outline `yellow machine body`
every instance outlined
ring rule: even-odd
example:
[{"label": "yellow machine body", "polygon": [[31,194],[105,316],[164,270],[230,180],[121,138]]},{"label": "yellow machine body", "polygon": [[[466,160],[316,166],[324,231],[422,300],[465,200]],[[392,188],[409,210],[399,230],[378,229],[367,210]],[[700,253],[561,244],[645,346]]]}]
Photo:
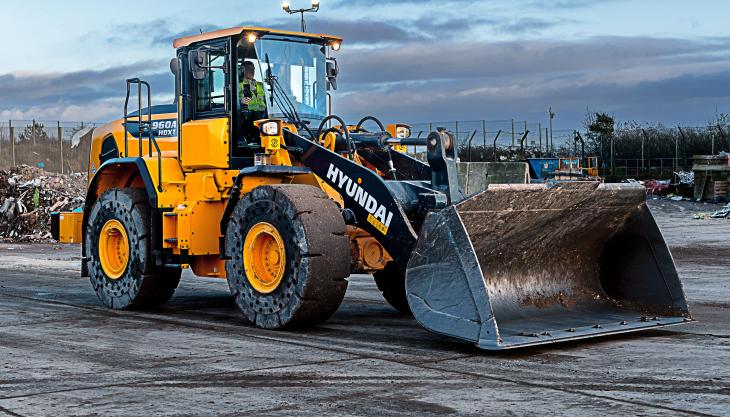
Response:
[{"label": "yellow machine body", "polygon": [[83,212],[62,212],[64,213],[58,213],[59,243],[81,243],[82,239]]},{"label": "yellow machine body", "polygon": [[[158,208],[171,210],[175,215],[162,215],[163,248],[178,256],[184,250],[191,263],[180,265],[184,268],[190,267],[196,275],[205,277],[226,278],[224,262],[220,257],[220,223],[239,170],[229,168],[229,128],[227,118],[190,121],[182,125],[183,140],[180,146],[182,156],[178,159],[178,136],[156,139],[161,149],[162,158],[154,151],[151,156],[145,152],[149,145],[147,140],[141,139],[143,165],[111,163],[98,173],[102,164],[102,147],[105,141],[113,140],[121,158],[139,158],[140,139],[128,137],[126,146],[129,153],[123,153],[125,148],[123,121],[115,121],[96,130],[92,141],[89,166],[89,182],[95,181],[96,187],[90,190],[89,199],[96,200],[107,190],[126,187],[145,187],[143,177],[151,180]],[[351,232],[352,246],[357,265],[368,271],[382,269],[390,258],[380,244],[361,229],[353,228]],[[246,176],[242,182],[241,193],[247,193],[259,186],[277,184],[306,184],[321,188],[333,200],[342,206],[342,196],[314,174],[291,176]],[[84,238],[82,230],[83,213],[60,212],[59,234],[62,243],[82,243]],[[292,161],[284,147],[283,135],[262,136],[261,141],[270,165],[291,166]],[[175,113],[154,114],[153,120],[169,120],[178,117]],[[156,175],[161,162],[162,168],[162,183]],[[295,131],[294,126],[282,123],[283,127]]]},{"label": "yellow machine body", "polygon": [[[385,299],[401,312],[409,312],[429,331],[473,342],[483,349],[497,350],[614,334],[683,323],[692,320],[674,262],[640,188],[586,181],[525,187],[491,187],[481,194],[466,196],[457,180],[458,139],[441,127],[424,138],[412,138],[409,125],[385,125],[371,115],[352,126],[326,111],[326,87],[336,87],[337,65],[328,52],[339,50],[342,38],[242,26],[175,40],[178,56],[170,63],[176,76],[176,105],[152,107],[150,85],[138,79],[128,80],[124,117],[94,131],[89,162],[89,185],[83,213],[59,213],[51,223],[58,240],[83,244],[82,274],[89,277],[100,301],[114,310],[168,301],[179,281],[182,269],[190,268],[199,277],[226,278],[236,303],[248,322],[266,330],[314,324],[332,315],[344,298],[349,273],[372,273]],[[567,177],[598,171],[594,158],[584,169],[577,158],[561,159],[559,172]],[[128,114],[130,86],[147,87],[148,107]],[[260,80],[251,80],[252,65],[269,86],[268,111],[261,111]],[[426,147],[428,165],[404,154],[407,145]],[[363,123],[377,123],[379,131],[368,132]]]}]

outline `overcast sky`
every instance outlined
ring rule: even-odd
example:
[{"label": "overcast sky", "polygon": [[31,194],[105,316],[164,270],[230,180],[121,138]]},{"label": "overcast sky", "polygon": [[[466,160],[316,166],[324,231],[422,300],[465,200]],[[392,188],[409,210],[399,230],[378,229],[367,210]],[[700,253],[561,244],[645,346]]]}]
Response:
[{"label": "overcast sky", "polygon": [[[353,120],[364,114],[411,122],[514,118],[546,123],[549,105],[557,112],[556,125],[561,128],[579,127],[587,109],[611,112],[620,120],[700,125],[719,112],[730,112],[730,2],[724,0],[634,0],[556,0],[468,1],[322,0],[322,10],[315,16],[309,16],[309,31],[341,35],[346,39],[338,58],[341,67],[340,88],[335,94],[335,112]],[[242,24],[298,29],[298,19],[284,14],[277,0],[160,1],[126,0],[124,4],[96,1],[4,0],[0,31],[5,59],[0,62],[0,118],[84,121],[106,121],[120,117],[125,78],[139,76],[152,81],[157,103],[170,101],[173,86],[168,64],[173,55],[173,37]],[[308,0],[291,0],[293,7],[308,5]]]}]

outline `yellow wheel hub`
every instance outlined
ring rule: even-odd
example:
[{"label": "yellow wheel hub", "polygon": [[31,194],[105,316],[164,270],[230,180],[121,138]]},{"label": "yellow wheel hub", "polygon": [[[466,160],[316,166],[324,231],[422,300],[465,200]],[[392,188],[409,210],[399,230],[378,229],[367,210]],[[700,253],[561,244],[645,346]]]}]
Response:
[{"label": "yellow wheel hub", "polygon": [[124,273],[128,265],[130,252],[130,246],[128,236],[125,228],[118,220],[112,219],[106,222],[101,231],[99,239],[99,255],[101,264],[103,271],[107,277],[113,280],[119,279]]},{"label": "yellow wheel hub", "polygon": [[279,285],[284,275],[286,264],[286,253],[284,243],[280,233],[272,224],[262,222],[253,226],[249,231],[244,241],[243,250],[244,268],[248,281],[259,293],[268,294],[274,291]]}]

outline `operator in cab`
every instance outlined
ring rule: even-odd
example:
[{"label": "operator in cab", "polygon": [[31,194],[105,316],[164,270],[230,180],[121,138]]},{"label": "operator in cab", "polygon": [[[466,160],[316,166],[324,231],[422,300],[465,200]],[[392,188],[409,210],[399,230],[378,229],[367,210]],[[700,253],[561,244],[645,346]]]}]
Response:
[{"label": "operator in cab", "polygon": [[249,61],[244,61],[239,70],[239,102],[241,110],[242,128],[245,139],[251,140],[259,137],[258,132],[254,125],[254,121],[267,118],[267,109],[264,85],[263,83],[255,79],[255,65]]}]

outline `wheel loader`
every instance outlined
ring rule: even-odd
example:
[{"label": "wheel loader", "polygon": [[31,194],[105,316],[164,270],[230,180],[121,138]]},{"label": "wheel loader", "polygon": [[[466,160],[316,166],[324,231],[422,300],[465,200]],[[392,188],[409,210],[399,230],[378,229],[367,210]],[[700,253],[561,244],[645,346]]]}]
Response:
[{"label": "wheel loader", "polygon": [[[412,138],[407,124],[385,124],[371,115],[352,125],[331,112],[330,93],[336,89],[339,70],[335,56],[344,41],[336,36],[247,27],[236,27],[174,40],[176,56],[170,64],[175,77],[175,104],[152,106],[150,84],[140,79],[129,79],[123,118],[95,130],[90,151],[88,191],[83,211],[52,215],[52,232],[59,241],[82,243],[82,275],[88,277],[101,303],[112,309],[150,308],[165,303],[173,295],[183,270],[190,268],[197,276],[225,279],[246,323],[265,329],[302,328],[326,321],[341,305],[351,273],[371,273],[387,302],[431,331],[472,343],[482,349],[499,350],[656,328],[692,321],[672,257],[645,201],[642,188],[594,182],[491,186],[480,194],[465,196],[457,180],[457,138],[442,128],[423,138]],[[422,162],[402,152],[405,145],[426,148],[427,162]]]}]

